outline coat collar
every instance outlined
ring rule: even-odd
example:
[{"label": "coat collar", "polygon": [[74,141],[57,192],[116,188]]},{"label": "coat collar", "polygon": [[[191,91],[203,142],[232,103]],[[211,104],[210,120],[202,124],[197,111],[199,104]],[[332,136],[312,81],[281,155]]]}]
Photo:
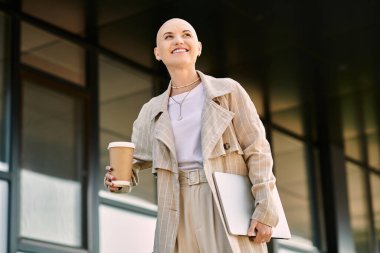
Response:
[{"label": "coat collar", "polygon": [[[233,87],[226,82],[220,82],[220,79],[215,78],[211,76],[205,74],[197,70],[198,75],[199,75],[204,86],[206,100],[213,100],[214,98],[222,96],[231,92]],[[171,89],[170,83],[167,90],[156,98],[153,105],[151,119],[154,119],[158,115],[163,112],[167,111],[169,98]]]}]

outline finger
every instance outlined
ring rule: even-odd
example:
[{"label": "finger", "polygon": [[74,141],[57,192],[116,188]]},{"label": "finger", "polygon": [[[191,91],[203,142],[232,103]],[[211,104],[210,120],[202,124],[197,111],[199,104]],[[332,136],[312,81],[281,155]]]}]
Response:
[{"label": "finger", "polygon": [[265,241],[268,239],[265,232],[263,232],[263,229],[262,231],[261,226],[259,230],[256,230],[256,236],[254,242],[259,243],[267,242]]},{"label": "finger", "polygon": [[256,236],[253,242],[256,243],[262,243],[266,241],[264,240],[263,239]]},{"label": "finger", "polygon": [[106,175],[106,179],[109,181],[116,180],[115,175],[114,177],[111,173],[107,173]]},{"label": "finger", "polygon": [[111,172],[113,171],[113,168],[110,166],[106,166],[105,169],[106,171]]},{"label": "finger", "polygon": [[122,187],[109,187],[109,189],[108,187],[109,191],[114,192],[118,190],[120,190],[118,189]]},{"label": "finger", "polygon": [[257,221],[255,220],[251,220],[251,224],[248,230],[248,236],[255,236],[256,232],[255,234],[256,231],[255,230],[257,225]]}]

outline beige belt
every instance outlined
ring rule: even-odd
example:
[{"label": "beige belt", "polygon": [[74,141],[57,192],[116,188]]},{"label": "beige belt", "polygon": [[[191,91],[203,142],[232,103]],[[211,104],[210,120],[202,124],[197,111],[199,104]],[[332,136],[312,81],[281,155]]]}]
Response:
[{"label": "beige belt", "polygon": [[192,185],[196,185],[202,183],[207,183],[207,179],[205,174],[204,169],[190,169],[188,170],[179,170],[179,179],[180,185],[187,185],[191,186]]}]

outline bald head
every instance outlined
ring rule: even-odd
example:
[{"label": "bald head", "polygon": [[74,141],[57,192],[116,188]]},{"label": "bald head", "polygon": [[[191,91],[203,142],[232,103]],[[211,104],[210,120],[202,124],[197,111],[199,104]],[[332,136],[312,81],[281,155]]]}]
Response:
[{"label": "bald head", "polygon": [[189,30],[195,37],[198,40],[196,32],[192,25],[185,20],[178,18],[173,18],[168,20],[159,28],[159,29],[157,33],[156,40],[156,44],[158,43],[159,37],[162,37],[165,33],[170,32],[171,32],[172,29],[175,29],[180,27],[183,29]]}]

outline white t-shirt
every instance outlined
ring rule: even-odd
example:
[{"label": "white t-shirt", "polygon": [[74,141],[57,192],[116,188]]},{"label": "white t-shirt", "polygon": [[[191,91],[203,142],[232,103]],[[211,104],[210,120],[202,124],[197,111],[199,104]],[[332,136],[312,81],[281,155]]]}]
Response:
[{"label": "white t-shirt", "polygon": [[[203,161],[201,143],[201,123],[202,111],[205,97],[203,84],[201,83],[189,92],[186,92],[172,97],[179,103],[183,101],[180,113],[180,105],[175,102],[172,98],[169,98],[168,109],[175,139],[176,152],[179,169],[186,169],[203,168]],[[179,120],[180,115],[183,117]]]}]

